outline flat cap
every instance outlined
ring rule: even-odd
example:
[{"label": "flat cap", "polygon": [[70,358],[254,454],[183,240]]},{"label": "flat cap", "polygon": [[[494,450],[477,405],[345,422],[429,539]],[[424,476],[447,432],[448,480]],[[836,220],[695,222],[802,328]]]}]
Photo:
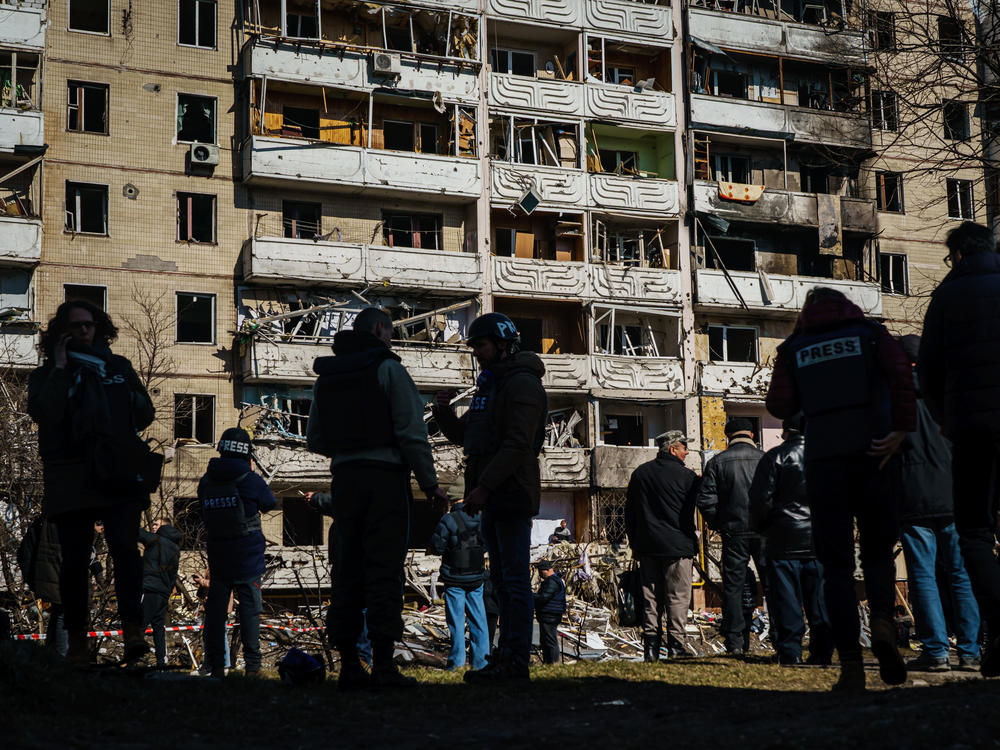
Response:
[{"label": "flat cap", "polygon": [[655,437],[656,443],[661,446],[669,446],[678,443],[687,443],[691,440],[680,430],[669,430]]}]

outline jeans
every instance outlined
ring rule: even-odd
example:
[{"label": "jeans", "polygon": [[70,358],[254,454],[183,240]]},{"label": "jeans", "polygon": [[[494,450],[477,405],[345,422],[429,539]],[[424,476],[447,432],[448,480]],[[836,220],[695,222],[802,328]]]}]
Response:
[{"label": "jeans", "polygon": [[166,665],[166,643],[165,632],[166,618],[168,607],[168,597],[158,593],[144,592],[142,600],[142,618],[143,626],[151,626],[154,645],[154,651],[157,665],[162,666]]},{"label": "jeans", "polygon": [[534,614],[533,609],[533,596],[530,583],[530,542],[531,518],[494,518],[487,508],[483,515],[482,531],[489,555],[491,581],[500,606],[499,637],[498,649],[518,665],[527,665],[530,657]]},{"label": "jeans", "polygon": [[130,502],[104,508],[93,508],[70,511],[58,515],[52,519],[57,527],[62,558],[60,570],[60,599],[63,606],[66,630],[73,634],[88,631],[90,603],[90,563],[93,545],[95,520],[102,519],[104,524],[104,534],[113,563],[115,591],[121,623],[139,624],[141,619],[142,562],[138,547],[138,531],[143,502]]},{"label": "jeans", "polygon": [[917,525],[905,525],[902,530],[902,543],[909,579],[918,637],[922,643],[924,652],[936,659],[947,659],[950,649],[947,627],[935,570],[936,559],[940,558],[946,566],[949,590],[954,606],[954,621],[958,652],[963,657],[979,658],[980,648],[978,642],[980,622],[979,611],[964,564],[955,525],[951,524],[936,527]]},{"label": "jeans", "polygon": [[806,479],[817,557],[822,566],[825,600],[840,661],[859,661],[862,657],[857,595],[854,578],[855,564],[854,524],[856,519],[859,534],[861,565],[872,619],[893,620],[896,594],[895,585],[894,547],[898,536],[897,512],[894,500],[885,492],[876,459],[861,453],[806,461]]},{"label": "jeans", "polygon": [[825,606],[822,567],[817,560],[780,559],[769,561],[768,574],[770,579],[769,608],[772,624],[772,641],[779,656],[801,658],[802,650],[802,640],[805,634],[804,608],[810,631],[810,658],[821,663],[829,663],[833,650],[832,630]]},{"label": "jeans", "polygon": [[663,614],[667,615],[668,644],[684,641],[688,609],[690,604],[693,573],[692,559],[649,555],[639,556],[639,567],[644,604],[643,611],[643,637],[663,637]]},{"label": "jeans", "polygon": [[956,437],[953,444],[953,479],[955,510],[955,521],[965,565],[979,606],[981,617],[985,620],[991,641],[1000,635],[1000,563],[993,551],[996,535],[997,514],[1000,509],[1000,442],[995,435],[962,434]]},{"label": "jeans", "polygon": [[451,646],[448,659],[448,667],[453,670],[463,667],[466,662],[466,643],[465,630],[468,623],[472,654],[472,668],[478,670],[486,666],[489,649],[488,635],[485,609],[483,601],[483,583],[474,590],[466,590],[459,586],[445,586],[444,591],[447,622],[451,636]]},{"label": "jeans", "polygon": [[767,562],[765,556],[763,540],[759,536],[749,533],[723,533],[722,562],[723,595],[722,600],[723,623],[720,629],[725,641],[726,650],[731,652],[745,650],[749,645],[745,640],[748,627],[743,610],[743,594],[746,583],[746,571],[750,558],[754,560],[766,600],[767,594]]},{"label": "jeans", "polygon": [[205,608],[205,640],[206,660],[212,672],[224,669],[226,658],[226,616],[231,592],[235,592],[238,603],[237,610],[239,614],[241,640],[244,651],[245,668],[249,672],[258,671],[261,666],[260,634],[259,619],[262,608],[261,578],[226,582],[212,576]]}]

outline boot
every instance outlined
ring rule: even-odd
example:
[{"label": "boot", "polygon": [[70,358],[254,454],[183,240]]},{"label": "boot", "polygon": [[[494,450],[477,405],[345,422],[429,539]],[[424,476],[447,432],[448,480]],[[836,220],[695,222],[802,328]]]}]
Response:
[{"label": "boot", "polygon": [[483,669],[466,672],[463,678],[465,682],[485,684],[491,684],[499,682],[518,681],[530,681],[530,674],[527,659],[515,657],[508,652],[499,653],[495,660],[491,658],[490,664]]},{"label": "boot", "polygon": [[89,641],[86,632],[68,632],[68,648],[66,658],[67,662],[75,667],[86,667],[90,665]]},{"label": "boot", "polygon": [[369,684],[372,689],[390,689],[415,687],[417,683],[416,679],[402,674],[398,669],[393,661],[394,649],[394,642],[381,640],[372,642],[373,660],[373,666]]},{"label": "boot", "polygon": [[134,623],[123,623],[124,651],[122,659],[122,663],[127,663],[137,661],[150,652],[150,647],[145,638],[145,629],[142,624]]},{"label": "boot", "polygon": [[841,671],[839,679],[834,685],[832,690],[837,692],[854,693],[864,692],[866,689],[866,682],[864,664],[860,659],[855,661],[845,661],[841,662]]},{"label": "boot", "polygon": [[340,669],[338,677],[338,689],[347,692],[368,689],[370,682],[369,675],[362,666],[356,646],[338,649],[340,656]]},{"label": "boot", "polygon": [[644,651],[644,662],[649,663],[654,663],[659,661],[660,657],[661,641],[661,637],[656,635],[650,636],[646,635],[643,639]]},{"label": "boot", "polygon": [[881,680],[889,685],[898,685],[906,682],[907,672],[906,667],[896,645],[896,630],[892,621],[886,618],[881,617],[872,619],[871,632],[872,650],[879,664]]}]

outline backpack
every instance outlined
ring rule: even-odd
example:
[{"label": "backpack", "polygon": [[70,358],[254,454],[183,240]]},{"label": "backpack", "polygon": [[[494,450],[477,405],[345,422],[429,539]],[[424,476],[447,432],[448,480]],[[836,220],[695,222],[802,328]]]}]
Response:
[{"label": "backpack", "polygon": [[447,561],[453,575],[463,576],[481,574],[484,569],[485,559],[485,553],[483,544],[478,528],[469,529],[461,512],[452,514],[458,528],[458,545],[447,552]]},{"label": "backpack", "polygon": [[234,479],[221,481],[208,480],[203,485],[201,504],[201,510],[207,536],[211,540],[226,540],[246,537],[256,530],[260,530],[261,526],[259,514],[254,513],[251,517],[247,517],[238,484],[252,472],[248,471]]}]

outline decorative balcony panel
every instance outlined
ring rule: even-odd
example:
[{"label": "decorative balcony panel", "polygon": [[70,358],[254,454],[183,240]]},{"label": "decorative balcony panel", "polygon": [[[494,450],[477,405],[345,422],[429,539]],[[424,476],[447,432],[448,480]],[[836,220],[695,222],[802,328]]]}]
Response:
[{"label": "decorative balcony panel", "polygon": [[702,393],[707,393],[738,397],[765,397],[771,380],[772,368],[750,363],[708,362],[701,365],[700,389]]},{"label": "decorative balcony panel", "polygon": [[586,355],[542,355],[541,358],[545,366],[546,372],[543,378],[543,385],[548,389],[559,391],[584,391],[589,388],[591,376],[590,356]]},{"label": "decorative balcony panel", "polygon": [[588,452],[582,448],[563,448],[545,447],[539,457],[539,464],[542,486],[548,489],[575,487],[586,487],[590,485],[590,467],[591,461]]},{"label": "decorative balcony panel", "polygon": [[593,264],[590,269],[592,296],[609,301],[632,300],[644,302],[677,305],[681,304],[680,272],[667,269],[643,268]]},{"label": "decorative balcony panel", "polygon": [[583,91],[586,86],[578,82],[536,78],[494,73],[490,77],[489,104],[493,107],[499,107],[510,110],[519,110],[531,113],[550,114],[556,113],[561,116],[580,117],[584,114]]},{"label": "decorative balcony panel", "polygon": [[550,261],[502,257],[493,257],[492,262],[494,291],[500,293],[528,294],[534,296],[553,297],[583,297],[587,295],[587,267],[584,263]]},{"label": "decorative balcony panel", "polygon": [[355,192],[370,190],[388,193],[414,193],[433,194],[440,198],[476,199],[480,193],[480,161],[475,159],[390,151],[327,144],[294,139],[253,136],[243,146],[244,179],[253,182],[279,182],[287,180],[325,184],[334,189]]},{"label": "decorative balcony panel", "polygon": [[668,130],[676,127],[676,113],[673,93],[657,91],[638,91],[630,87],[589,82],[586,86],[586,117],[600,120],[619,120],[643,126],[645,129]]},{"label": "decorative balcony panel", "polygon": [[[750,309],[756,311],[770,311],[780,315],[795,316],[800,309],[809,290],[816,286],[830,287],[841,291],[867,314],[877,316],[882,314],[882,294],[878,284],[836,279],[729,271],[729,274]],[[723,308],[732,312],[742,309],[740,302],[721,270],[699,269],[696,274],[698,306]]]},{"label": "decorative balcony panel", "polygon": [[39,8],[35,8],[18,5],[2,4],[0,8],[0,46],[8,48],[21,49],[42,52],[45,47],[46,10]]},{"label": "decorative balcony panel", "polygon": [[631,357],[608,355],[593,355],[592,360],[592,370],[594,378],[594,388],[612,391],[631,391],[635,393],[663,392],[678,393],[683,392],[683,368],[680,360],[661,358]]},{"label": "decorative balcony panel", "polygon": [[37,264],[40,260],[42,237],[42,224],[40,219],[30,219],[0,215],[0,265],[20,265],[31,266]]},{"label": "decorative balcony panel", "polygon": [[591,31],[604,34],[614,34],[621,33],[651,37],[661,43],[671,40],[673,33],[673,26],[671,16],[671,9],[669,5],[654,5],[632,0],[586,0],[586,24]]},{"label": "decorative balcony panel", "polygon": [[[8,108],[0,108],[0,151],[12,152],[18,147],[40,148],[45,145],[44,128],[44,119],[41,111],[19,110]],[[0,13],[4,12],[1,5]]]},{"label": "decorative balcony panel", "polygon": [[489,15],[516,21],[531,20],[557,26],[582,26],[582,3],[578,0],[487,0],[487,10]]},{"label": "decorative balcony panel", "polygon": [[528,188],[532,188],[541,199],[541,206],[555,208],[581,208],[586,205],[587,195],[587,176],[582,170],[509,163],[494,161],[491,166],[492,201],[495,205],[510,206],[519,200]]},{"label": "decorative balcony panel", "polygon": [[677,182],[670,180],[625,177],[613,174],[593,173],[588,175],[590,191],[590,205],[595,208],[609,210],[634,212],[645,216],[656,215],[664,216],[677,214],[678,205]]},{"label": "decorative balcony panel", "polygon": [[37,342],[37,334],[32,330],[23,330],[13,326],[2,326],[0,330],[0,366],[15,368],[33,368],[39,365],[39,356],[36,348]]},{"label": "decorative balcony panel", "polygon": [[250,240],[244,252],[244,278],[249,281],[271,280],[283,282],[295,282],[356,285],[365,281],[365,245],[284,238],[261,237]]}]

